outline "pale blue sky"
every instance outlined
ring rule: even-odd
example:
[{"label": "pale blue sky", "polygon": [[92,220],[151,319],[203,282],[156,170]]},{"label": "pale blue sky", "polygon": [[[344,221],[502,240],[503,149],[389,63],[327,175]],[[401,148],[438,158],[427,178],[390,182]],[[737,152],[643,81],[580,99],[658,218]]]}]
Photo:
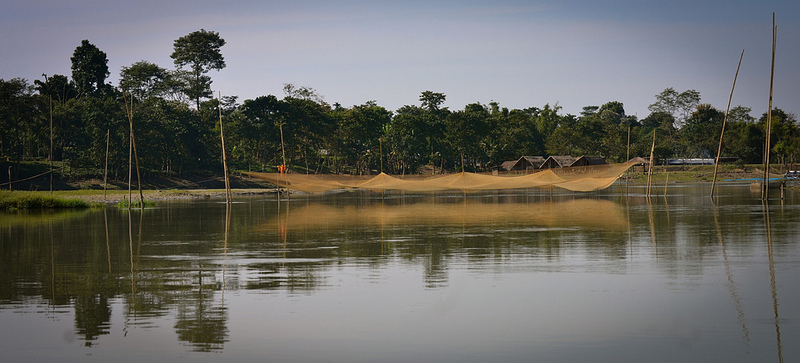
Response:
[{"label": "pale blue sky", "polygon": [[800,113],[800,1],[576,1],[427,1],[411,2],[367,1],[126,1],[81,0],[69,1],[4,1],[0,24],[0,78],[40,79],[42,73],[71,75],[69,57],[84,38],[108,54],[111,82],[117,84],[120,68],[143,59],[172,70],[173,40],[200,29],[217,31],[228,43],[221,49],[228,67],[210,73],[215,92],[239,96],[241,101],[270,93],[283,98],[282,85],[288,83],[315,88],[330,103],[338,102],[347,107],[372,100],[392,111],[406,104],[417,104],[420,92],[430,90],[447,94],[445,106],[459,110],[469,103],[498,101],[502,107],[521,108],[558,103],[565,113],[578,114],[584,106],[622,101],[627,113],[646,118],[655,95],[668,87],[699,90],[704,101],[724,111],[741,50],[746,50],[732,104],[752,107],[755,118],[766,111],[768,100],[772,12],[776,13],[778,29],[774,106],[792,113]]}]

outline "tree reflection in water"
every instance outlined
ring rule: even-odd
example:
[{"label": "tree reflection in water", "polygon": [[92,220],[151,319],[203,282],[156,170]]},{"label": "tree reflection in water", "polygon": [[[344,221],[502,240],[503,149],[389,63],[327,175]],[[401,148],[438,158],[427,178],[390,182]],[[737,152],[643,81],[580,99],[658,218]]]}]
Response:
[{"label": "tree reflection in water", "polygon": [[[739,204],[715,206],[673,195],[663,200],[637,197],[635,193],[624,197],[592,198],[505,195],[363,198],[346,194],[316,199],[298,197],[274,207],[275,201],[254,201],[222,207],[222,203],[178,203],[162,208],[128,211],[112,209],[82,214],[35,216],[22,224],[4,224],[0,265],[0,307],[28,304],[38,299],[52,306],[52,314],[74,311],[74,331],[85,345],[93,347],[115,337],[114,308],[124,319],[121,338],[135,340],[153,330],[166,328],[185,348],[200,352],[223,352],[229,344],[231,330],[240,330],[241,313],[225,305],[268,294],[271,304],[293,303],[284,296],[303,296],[302,302],[348,289],[341,280],[364,278],[376,288],[400,271],[404,282],[437,297],[468,279],[536,275],[546,281],[562,273],[576,277],[585,272],[607,278],[654,276],[663,284],[659,289],[686,293],[710,287],[697,284],[714,278],[713,267],[720,266],[725,299],[737,310],[726,312],[735,327],[734,339],[753,346],[753,355],[764,332],[744,320],[759,321],[753,310],[753,296],[745,274],[733,282],[755,239],[761,241],[759,248],[768,247],[770,285],[779,353],[782,357],[781,333],[789,337],[793,329],[782,331],[778,311],[776,277],[782,270],[772,259],[781,257],[782,242],[773,253],[773,239],[793,243],[794,220],[779,214],[774,222],[781,227],[772,232],[769,210],[763,208],[767,243],[760,236],[762,221]],[[782,297],[791,300],[791,290]]]}]

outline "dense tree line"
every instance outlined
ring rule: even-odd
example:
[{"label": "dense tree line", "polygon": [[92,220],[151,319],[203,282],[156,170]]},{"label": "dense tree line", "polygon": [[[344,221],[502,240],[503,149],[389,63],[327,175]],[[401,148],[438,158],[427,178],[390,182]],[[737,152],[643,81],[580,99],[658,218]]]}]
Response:
[{"label": "dense tree line", "polygon": [[[142,169],[147,174],[181,175],[188,173],[217,173],[221,168],[220,118],[224,121],[230,163],[235,170],[271,171],[286,162],[295,172],[372,173],[379,171],[396,174],[413,173],[422,169],[483,171],[524,155],[599,155],[614,163],[635,156],[648,156],[655,132],[657,157],[715,157],[725,112],[702,102],[698,91],[665,89],[649,107],[651,114],[641,120],[626,114],[622,102],[612,101],[599,106],[585,106],[580,115],[562,114],[558,104],[508,110],[497,102],[469,104],[456,111],[444,106],[446,94],[430,91],[422,92],[417,103],[391,111],[371,101],[349,107],[328,103],[312,88],[285,84],[283,99],[271,94],[239,102],[235,95],[214,99],[208,72],[226,67],[220,49],[226,43],[216,32],[201,30],[176,40],[173,57],[176,69],[170,70],[144,60],[122,68],[118,86],[105,82],[109,74],[106,54],[85,39],[73,53],[71,78],[64,75],[45,76],[33,82],[19,78],[0,80],[0,158],[15,161],[52,159],[96,171],[102,170],[106,154],[106,137],[110,138],[110,177],[124,180],[128,169],[129,124],[125,100],[132,100],[131,112]],[[722,155],[738,157],[744,163],[761,163],[763,155],[766,114],[756,120],[748,107],[738,106],[729,111]],[[800,132],[795,115],[776,108],[772,113],[772,161],[795,163],[800,146]],[[53,140],[52,156],[50,147],[51,119]]]}]

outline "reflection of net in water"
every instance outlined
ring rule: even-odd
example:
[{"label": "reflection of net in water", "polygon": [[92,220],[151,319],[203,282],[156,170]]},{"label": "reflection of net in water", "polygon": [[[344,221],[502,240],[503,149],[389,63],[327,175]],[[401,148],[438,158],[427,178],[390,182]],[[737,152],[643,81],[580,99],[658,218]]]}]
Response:
[{"label": "reflection of net in water", "polygon": [[340,207],[317,203],[296,207],[289,202],[290,210],[285,214],[277,216],[267,224],[266,229],[280,228],[287,230],[296,230],[338,228],[344,225],[434,225],[438,226],[447,225],[519,225],[553,227],[586,227],[607,230],[627,231],[628,223],[623,212],[618,204],[608,200],[586,199],[577,199],[560,202],[504,203],[487,203],[469,200],[458,203],[445,203],[423,202],[394,205],[378,204],[372,205],[344,206]]},{"label": "reflection of net in water", "polygon": [[400,190],[420,192],[450,190],[463,190],[467,191],[513,189],[544,187],[557,187],[573,191],[587,192],[607,188],[617,180],[633,163],[628,163],[554,169],[549,169],[525,175],[496,175],[469,173],[461,173],[433,176],[392,176],[382,173],[376,176],[325,175],[317,174],[288,174],[247,172],[246,174],[289,189],[313,193],[323,192],[338,189]]}]

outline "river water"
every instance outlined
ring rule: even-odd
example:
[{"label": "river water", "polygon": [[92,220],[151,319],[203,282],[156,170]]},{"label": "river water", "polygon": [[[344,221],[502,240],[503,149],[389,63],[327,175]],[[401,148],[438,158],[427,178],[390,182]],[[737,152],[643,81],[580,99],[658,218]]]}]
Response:
[{"label": "river water", "polygon": [[647,199],[643,188],[613,188],[586,194],[534,190],[463,194],[421,194],[352,192],[307,196],[241,198],[229,206],[217,199],[163,202],[152,208],[131,210],[112,208],[72,212],[25,212],[0,214],[0,361],[220,361],[321,362],[494,361],[779,362],[800,360],[800,197],[791,192],[766,204],[744,184],[718,186],[719,197],[711,201],[708,185],[673,186]]}]

